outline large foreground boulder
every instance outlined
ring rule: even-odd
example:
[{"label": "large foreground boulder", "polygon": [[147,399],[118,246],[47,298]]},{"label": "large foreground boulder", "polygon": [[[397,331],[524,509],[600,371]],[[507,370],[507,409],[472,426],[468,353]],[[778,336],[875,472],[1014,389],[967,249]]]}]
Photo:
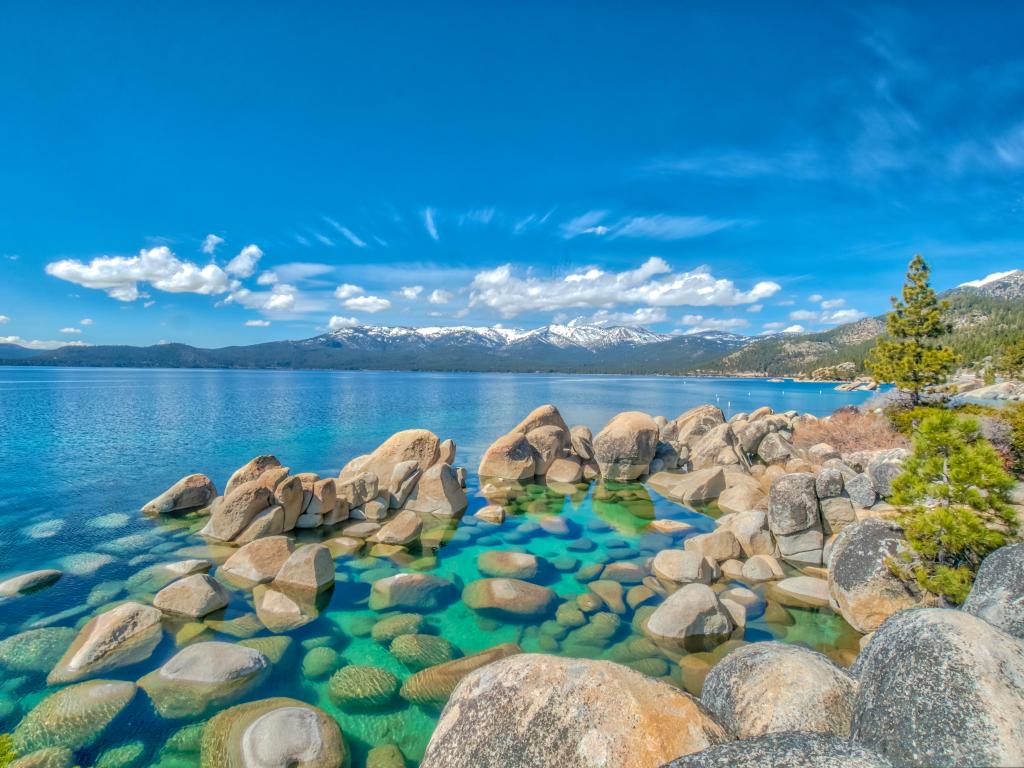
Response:
[{"label": "large foreground boulder", "polygon": [[182,478],[161,494],[142,507],[142,512],[146,514],[168,514],[209,505],[217,495],[216,488],[210,478],[203,474],[192,474]]},{"label": "large foreground boulder", "polygon": [[221,541],[231,541],[241,534],[260,513],[274,505],[274,496],[271,490],[260,484],[257,479],[241,484],[214,500],[210,507],[210,519],[201,532],[205,536]]},{"label": "large foreground boulder", "polygon": [[869,749],[836,736],[814,733],[789,732],[768,734],[754,738],[722,744],[697,753],[682,757],[667,764],[662,768],[763,768],[770,766],[785,768],[890,768],[891,764],[886,759]]},{"label": "large foreground boulder", "polygon": [[661,428],[660,433],[661,439],[683,446],[690,446],[712,429],[726,422],[722,410],[714,405],[706,404],[688,410]]},{"label": "large foreground boulder", "polygon": [[423,472],[418,482],[405,503],[406,509],[418,512],[431,514],[441,517],[452,517],[463,511],[468,505],[467,496],[458,479],[455,471],[448,463],[438,463]]},{"label": "large foreground boulder", "polygon": [[845,737],[849,735],[856,681],[823,655],[798,646],[774,642],[749,644],[733,651],[710,669],[701,693],[701,701],[733,734],[742,739],[769,733],[808,731],[827,733]]},{"label": "large foreground boulder", "polygon": [[854,706],[851,737],[888,757],[894,764],[904,766],[1024,766],[1024,644],[973,615],[956,610],[923,608],[898,612],[879,627],[854,665],[860,683]]},{"label": "large foreground boulder", "polygon": [[910,550],[901,529],[893,523],[873,518],[843,529],[833,545],[829,561],[828,580],[830,597],[834,606],[850,625],[860,632],[865,633],[875,630],[887,617],[900,610],[918,605],[926,598],[916,584],[904,582],[893,573],[890,562]]},{"label": "large foreground boulder", "polygon": [[337,722],[321,709],[301,701],[284,697],[267,699],[241,704],[221,712],[209,721],[202,733],[201,768],[341,768],[348,765],[349,759],[343,737]]},{"label": "large foreground boulder", "polygon": [[696,699],[671,686],[614,663],[522,653],[495,663],[466,676],[454,691],[427,746],[421,768],[590,768],[597,766],[632,768],[658,766],[676,756],[691,753],[728,740],[729,736]]},{"label": "large foreground boulder", "polygon": [[415,461],[420,471],[424,472],[440,459],[440,440],[433,432],[423,429],[410,429],[395,433],[364,459],[360,460],[359,465],[350,472],[348,466],[340,473],[343,481],[362,472],[370,473],[376,476],[381,484],[387,483],[392,476],[395,466],[406,461]]},{"label": "large foreground boulder", "polygon": [[657,425],[648,414],[633,411],[620,413],[614,417],[594,439],[593,444],[595,457],[603,477],[610,480],[633,480],[647,473],[657,447],[659,431]]},{"label": "large foreground boulder", "polygon": [[536,473],[535,452],[523,433],[510,433],[499,438],[486,450],[479,466],[478,474],[482,478],[488,478],[517,481],[532,478]]},{"label": "large foreground boulder", "polygon": [[1009,546],[1005,546],[988,555],[982,563],[968,597],[962,609],[985,620],[994,626],[1020,639],[1024,639],[1024,542]]},{"label": "large foreground boulder", "polygon": [[49,674],[47,681],[50,685],[77,681],[122,667],[137,663],[149,657],[160,641],[162,634],[161,611],[154,607],[134,602],[126,602],[91,619],[82,629],[61,659]]}]

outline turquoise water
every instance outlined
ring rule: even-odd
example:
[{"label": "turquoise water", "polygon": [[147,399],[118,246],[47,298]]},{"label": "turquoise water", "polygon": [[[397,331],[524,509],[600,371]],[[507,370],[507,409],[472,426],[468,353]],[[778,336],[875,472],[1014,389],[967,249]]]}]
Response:
[{"label": "turquoise water", "polygon": [[[344,663],[379,665],[404,680],[413,672],[368,635],[377,614],[365,605],[372,581],[400,570],[418,569],[449,579],[459,587],[478,578],[477,555],[486,550],[522,548],[546,562],[536,579],[567,601],[588,590],[581,574],[596,563],[640,561],[694,533],[714,527],[711,517],[664,500],[641,485],[581,487],[569,495],[532,485],[500,527],[479,522],[470,514],[487,502],[477,496],[474,469],[484,448],[539,403],[556,403],[569,423],[584,423],[596,431],[615,412],[632,408],[671,417],[701,402],[718,403],[728,414],[762,405],[822,414],[868,397],[862,393],[839,393],[820,385],[737,380],[535,375],[221,371],[160,371],[4,368],[0,374],[0,576],[55,565],[67,575],[46,591],[5,603],[0,610],[0,640],[35,627],[79,627],[101,607],[129,597],[148,600],[157,587],[135,576],[146,565],[206,554],[194,532],[202,522],[191,518],[151,521],[136,513],[142,504],[185,473],[206,472],[222,488],[231,471],[256,454],[273,453],[294,471],[334,473],[351,457],[367,452],[399,428],[426,427],[459,444],[458,462],[470,468],[470,510],[444,533],[442,546],[389,558],[340,558],[337,563],[337,585],[321,601],[319,618],[294,632],[289,650],[265,682],[245,699],[287,694],[320,705],[339,720],[358,766],[371,746],[396,742],[412,765],[422,754],[438,711],[397,701],[382,711],[342,711],[329,699],[326,679],[308,680],[301,671],[307,649],[326,644],[338,651]],[[607,618],[601,638],[559,630],[549,615],[526,622],[479,616],[457,599],[425,616],[425,633],[444,636],[463,656],[504,642],[517,642],[526,650],[615,659],[698,692],[702,671],[729,646],[683,659],[649,652],[632,626],[633,610]],[[758,589],[759,599],[740,642],[777,638],[811,645],[842,661],[848,659],[857,637],[832,613],[778,605]],[[190,741],[177,732],[190,722],[161,720],[141,694],[93,746],[75,755],[86,766],[104,749],[141,738],[145,751],[138,765],[196,765],[198,756],[180,747]],[[0,669],[0,733],[14,728],[24,713],[48,693],[44,671]],[[148,661],[108,676],[132,681],[155,668],[204,628],[170,625],[163,642]],[[686,521],[692,528],[673,537],[652,533],[647,524],[655,517]],[[221,621],[252,613],[249,594],[238,590]],[[206,628],[199,638],[237,640],[239,623]],[[551,535],[538,523],[551,515],[565,520],[568,535]]]}]

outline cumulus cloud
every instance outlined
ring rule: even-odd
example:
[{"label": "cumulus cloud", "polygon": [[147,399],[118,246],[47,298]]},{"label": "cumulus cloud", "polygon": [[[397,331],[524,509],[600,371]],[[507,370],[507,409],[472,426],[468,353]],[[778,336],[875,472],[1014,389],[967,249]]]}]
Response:
[{"label": "cumulus cloud", "polygon": [[835,309],[841,307],[845,305],[845,299],[837,298],[838,299],[826,300],[821,301],[821,307],[824,309]]},{"label": "cumulus cloud", "polygon": [[708,331],[727,331],[747,327],[749,324],[747,320],[740,318],[710,318],[697,314],[687,314],[681,320],[681,324],[687,327],[686,333],[690,334]]},{"label": "cumulus cloud", "polygon": [[262,250],[255,244],[249,244],[242,249],[225,267],[225,271],[229,274],[242,278],[250,277],[255,271],[257,264],[264,254]]},{"label": "cumulus cloud", "polygon": [[752,313],[757,313],[763,311],[764,305],[760,303],[750,305],[747,309],[747,312]]},{"label": "cumulus cloud", "polygon": [[30,349],[43,350],[51,350],[66,346],[83,347],[90,345],[80,341],[51,340],[47,341],[37,340],[27,340],[17,336],[0,336],[0,344],[13,344]]},{"label": "cumulus cloud", "polygon": [[347,299],[361,294],[365,291],[363,288],[357,285],[345,283],[338,286],[334,293],[335,297],[342,299]]},{"label": "cumulus cloud", "polygon": [[282,282],[274,285],[270,291],[252,291],[248,289],[241,288],[232,293],[228,300],[250,309],[255,309],[268,312],[282,312],[291,310],[295,308],[298,289],[294,286]]},{"label": "cumulus cloud", "polygon": [[84,318],[79,321],[80,326],[90,326],[94,323],[93,319],[89,318]]},{"label": "cumulus cloud", "polygon": [[432,208],[427,207],[422,212],[424,226],[429,235],[433,240],[438,241],[439,239],[439,234],[436,225],[435,219],[436,211]]},{"label": "cumulus cloud", "polygon": [[[826,309],[822,311],[806,310],[797,310],[789,313],[789,319],[794,320],[815,322],[828,325],[835,325],[857,321],[867,316],[865,312],[855,309]],[[839,305],[826,301],[821,303],[823,308],[827,305],[841,306],[845,301],[839,299]]]},{"label": "cumulus cloud", "polygon": [[813,294],[808,297],[808,301],[815,302],[819,302],[823,300],[823,296],[820,294]]},{"label": "cumulus cloud", "polygon": [[632,326],[653,324],[662,322],[667,319],[667,311],[661,308],[649,307],[642,307],[630,312],[610,312],[606,310],[599,310],[590,317],[589,322],[596,325],[606,326],[611,325],[625,325]]},{"label": "cumulus cloud", "polygon": [[226,241],[223,238],[215,234],[208,234],[204,239],[200,249],[204,254],[211,255],[215,254],[217,247]]},{"label": "cumulus cloud", "polygon": [[267,327],[271,325],[271,323],[269,320],[259,319],[254,319],[252,320],[248,320],[243,324],[248,327]]},{"label": "cumulus cloud", "polygon": [[812,321],[818,320],[819,316],[818,312],[810,310],[797,310],[789,313],[789,318],[793,320]]},{"label": "cumulus cloud", "polygon": [[352,317],[332,316],[328,323],[328,328],[333,331],[334,331],[346,328],[351,328],[360,325],[360,321],[356,318]]},{"label": "cumulus cloud", "polygon": [[792,333],[798,334],[806,332],[804,326],[798,324],[794,324],[786,327],[781,331],[784,333]]},{"label": "cumulus cloud", "polygon": [[139,283],[147,283],[159,290],[172,293],[192,293],[210,295],[225,293],[237,287],[237,282],[231,279],[227,272],[213,263],[201,267],[194,263],[179,259],[166,245],[143,250],[131,257],[107,256],[96,257],[87,263],[73,259],[64,259],[47,264],[45,270],[47,274],[84,287],[103,290],[111,297],[121,301],[134,301],[143,295],[139,288]]},{"label": "cumulus cloud", "polygon": [[9,316],[4,315],[0,315],[0,324],[5,324],[9,322],[10,320]]},{"label": "cumulus cloud", "polygon": [[438,305],[447,304],[453,298],[453,294],[447,291],[440,289],[436,289],[429,295],[428,300],[430,304]]},{"label": "cumulus cloud", "polygon": [[571,308],[587,307],[607,310],[622,305],[641,305],[651,307],[686,306],[730,306],[756,303],[775,294],[781,288],[776,282],[760,281],[747,291],[740,290],[731,280],[715,277],[707,266],[676,274],[661,257],[651,257],[637,269],[620,272],[606,272],[596,268],[578,270],[562,277],[542,278],[528,274],[521,278],[509,264],[477,273],[471,284],[470,306],[486,306],[509,318],[530,311],[555,311]]},{"label": "cumulus cloud", "polygon": [[272,270],[267,270],[260,274],[257,279],[257,284],[262,285],[272,285],[278,282],[280,278],[276,272]]},{"label": "cumulus cloud", "polygon": [[80,328],[70,326],[68,327],[61,328],[59,332],[63,334],[81,334],[82,332]]},{"label": "cumulus cloud", "polygon": [[421,285],[417,285],[413,286],[404,286],[396,293],[406,299],[413,300],[417,298],[425,288]]},{"label": "cumulus cloud", "polygon": [[344,307],[350,310],[371,313],[375,313],[391,308],[391,302],[386,299],[371,295],[366,296],[358,296],[347,299],[342,303]]}]

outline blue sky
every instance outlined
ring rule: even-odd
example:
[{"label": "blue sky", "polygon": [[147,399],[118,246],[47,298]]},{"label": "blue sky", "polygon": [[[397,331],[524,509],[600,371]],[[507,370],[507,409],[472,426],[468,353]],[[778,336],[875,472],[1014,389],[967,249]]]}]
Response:
[{"label": "blue sky", "polygon": [[720,327],[753,334],[795,326],[814,330],[885,309],[912,254],[924,252],[940,288],[1024,265],[1024,52],[1019,37],[1024,8],[1014,3],[656,3],[75,3],[5,2],[0,23],[0,338],[37,344],[181,342],[210,346],[304,337],[347,324],[535,326],[554,321],[641,324],[670,333]]}]

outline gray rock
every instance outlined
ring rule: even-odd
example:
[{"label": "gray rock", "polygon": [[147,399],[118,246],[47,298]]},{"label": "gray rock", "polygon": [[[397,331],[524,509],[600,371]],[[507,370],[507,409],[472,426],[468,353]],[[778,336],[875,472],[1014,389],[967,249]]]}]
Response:
[{"label": "gray rock", "polygon": [[725,423],[724,413],[718,407],[708,404],[704,404],[691,409],[665,425],[661,430],[661,439],[680,445],[689,447],[694,444],[709,431],[719,425]]},{"label": "gray rock", "polygon": [[856,506],[862,508],[870,508],[877,500],[877,493],[871,479],[866,474],[860,473],[850,478],[846,478],[844,483],[845,491]]},{"label": "gray rock", "polygon": [[821,515],[824,532],[828,535],[838,533],[844,528],[857,522],[857,516],[852,502],[849,498],[837,496],[820,500]]},{"label": "gray rock", "polygon": [[593,438],[591,431],[588,427],[581,425],[571,427],[570,434],[572,452],[584,462],[592,460],[594,455],[592,442]]},{"label": "gray rock", "polygon": [[716,644],[727,638],[734,628],[734,622],[729,612],[712,589],[704,584],[692,583],[684,586],[667,598],[650,616],[645,627],[646,633],[653,639],[675,646],[681,645],[688,649],[699,649]]},{"label": "gray rock", "polygon": [[925,608],[898,612],[880,626],[858,658],[853,669],[859,680],[850,738],[886,755],[897,766],[1024,765],[1024,644],[973,615],[955,610]]},{"label": "gray rock", "polygon": [[893,493],[892,483],[903,471],[902,465],[908,454],[908,450],[901,448],[897,448],[877,453],[867,465],[866,472],[870,478],[877,493],[883,497],[888,497]]},{"label": "gray rock", "polygon": [[774,432],[769,434],[761,440],[757,450],[758,457],[768,464],[779,464],[784,463],[793,456],[793,448],[789,441],[779,432]]},{"label": "gray rock", "polygon": [[521,653],[489,665],[467,675],[453,692],[427,747],[421,768],[592,768],[599,766],[634,768],[657,766],[678,755],[694,752],[729,739],[727,732],[707,713],[698,700],[671,686],[614,663]]},{"label": "gray rock", "polygon": [[815,476],[810,473],[795,473],[778,476],[772,483],[769,494],[768,520],[769,528],[776,536],[795,533],[819,524],[818,500],[815,489]]},{"label": "gray rock", "polygon": [[844,489],[844,477],[841,471],[835,468],[823,468],[817,476],[815,485],[817,496],[822,499],[840,496]]},{"label": "gray rock", "polygon": [[845,737],[849,735],[856,684],[855,679],[822,655],[798,646],[774,642],[751,643],[731,652],[711,668],[701,692],[701,700],[717,719],[738,738],[745,739],[764,734],[794,731],[827,733]]},{"label": "gray rock", "polygon": [[985,558],[978,572],[970,593],[963,606],[963,610],[979,617],[1001,630],[1020,639],[1024,639],[1024,542],[1000,548]]},{"label": "gray rock", "polygon": [[763,768],[768,765],[786,768],[891,768],[891,764],[881,756],[865,748],[838,737],[824,734],[791,732],[766,734],[755,738],[723,744],[672,761],[661,768]]}]

